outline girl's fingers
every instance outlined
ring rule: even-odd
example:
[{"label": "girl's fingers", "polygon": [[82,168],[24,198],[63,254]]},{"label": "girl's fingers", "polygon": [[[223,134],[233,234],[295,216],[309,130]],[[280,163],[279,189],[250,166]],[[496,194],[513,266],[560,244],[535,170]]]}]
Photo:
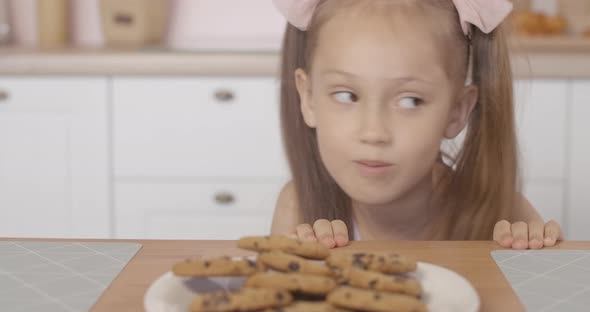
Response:
[{"label": "girl's fingers", "polygon": [[503,247],[508,248],[512,247],[513,239],[511,231],[511,224],[507,220],[503,220],[495,224],[494,230],[493,237],[495,241]]},{"label": "girl's fingers", "polygon": [[336,245],[334,238],[334,234],[332,228],[332,224],[329,220],[321,219],[314,222],[313,228],[315,235],[319,242],[323,244],[329,248],[334,248]]},{"label": "girl's fingers", "polygon": [[561,238],[561,229],[560,225],[556,222],[552,220],[548,222],[547,222],[544,227],[544,246],[554,246],[557,240]]},{"label": "girl's fingers", "polygon": [[297,238],[303,241],[317,241],[317,239],[314,233],[314,231],[311,225],[309,224],[301,224],[296,227]]},{"label": "girl's fingers", "polygon": [[346,224],[341,220],[334,220],[330,222],[332,223],[331,224],[334,236],[336,247],[341,247],[347,245],[349,241],[348,230]]},{"label": "girl's fingers", "polygon": [[529,246],[529,248],[534,249],[539,249],[543,247],[544,245],[543,237],[544,237],[545,224],[541,221],[533,221],[528,224]]},{"label": "girl's fingers", "polygon": [[512,246],[513,249],[527,249],[528,247],[528,236],[529,238],[528,231],[528,224],[524,222],[520,221],[513,224],[512,223],[511,229],[512,235],[514,239]]}]

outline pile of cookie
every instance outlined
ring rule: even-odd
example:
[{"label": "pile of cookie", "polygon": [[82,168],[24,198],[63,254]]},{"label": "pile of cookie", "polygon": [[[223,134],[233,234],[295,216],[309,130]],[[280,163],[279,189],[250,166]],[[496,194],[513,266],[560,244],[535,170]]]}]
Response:
[{"label": "pile of cookie", "polygon": [[342,250],[332,252],[321,244],[314,242],[305,242],[277,236],[278,237],[246,237],[239,240],[238,247],[258,252],[256,259],[244,258],[234,259],[227,257],[212,259],[188,259],[175,265],[172,270],[175,275],[185,277],[240,276],[247,276],[240,291],[222,291],[198,294],[191,306],[191,311],[197,312],[206,311],[283,311],[287,312],[304,311],[309,312],[322,311],[407,311],[418,312],[427,310],[426,306],[421,300],[422,288],[419,282],[407,274],[416,270],[417,263],[393,253],[375,253],[355,252]]}]

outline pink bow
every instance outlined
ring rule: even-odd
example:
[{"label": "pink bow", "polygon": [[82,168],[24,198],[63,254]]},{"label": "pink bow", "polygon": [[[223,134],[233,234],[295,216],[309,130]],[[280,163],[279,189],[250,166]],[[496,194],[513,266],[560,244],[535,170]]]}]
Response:
[{"label": "pink bow", "polygon": [[[463,31],[465,35],[469,34],[470,24],[475,26],[485,33],[490,33],[511,13],[513,6],[510,0],[452,0],[459,14]],[[301,30],[306,31],[308,27],[314,12],[320,0],[273,0],[278,9],[290,24]]]},{"label": "pink bow", "polygon": [[459,14],[463,31],[465,35],[469,35],[469,24],[474,25],[486,34],[492,31],[509,15],[513,8],[512,2],[505,0],[452,0]]}]

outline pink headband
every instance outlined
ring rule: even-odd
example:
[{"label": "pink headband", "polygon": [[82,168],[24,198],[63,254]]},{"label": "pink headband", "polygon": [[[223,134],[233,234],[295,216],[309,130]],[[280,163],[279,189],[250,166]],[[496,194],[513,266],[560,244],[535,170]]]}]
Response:
[{"label": "pink headband", "polygon": [[[452,0],[459,14],[463,31],[465,35],[469,35],[470,24],[475,26],[485,33],[490,33],[511,13],[513,6],[509,0]],[[320,0],[273,0],[276,6],[290,24],[303,31],[305,31],[308,27],[314,12]]]}]

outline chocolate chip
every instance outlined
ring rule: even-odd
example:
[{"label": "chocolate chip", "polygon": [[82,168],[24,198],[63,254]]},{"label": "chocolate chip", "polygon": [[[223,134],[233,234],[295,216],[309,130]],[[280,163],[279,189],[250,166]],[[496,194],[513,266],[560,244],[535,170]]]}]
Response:
[{"label": "chocolate chip", "polygon": [[208,261],[205,261],[204,263],[204,267],[207,268],[212,264]]},{"label": "chocolate chip", "polygon": [[294,261],[293,261],[288,264],[288,269],[293,272],[299,271],[300,267],[299,263],[298,263]]},{"label": "chocolate chip", "polygon": [[378,281],[376,280],[372,280],[370,281],[369,281],[368,285],[370,289],[374,289]]},{"label": "chocolate chip", "polygon": [[254,248],[259,248],[259,243],[258,242],[254,242],[253,244]]},{"label": "chocolate chip", "polygon": [[294,292],[293,295],[294,300],[297,301],[325,301],[326,299],[324,295],[317,295],[307,294],[299,292]]},{"label": "chocolate chip", "polygon": [[214,302],[214,305],[217,306],[230,303],[230,299],[227,293],[222,293],[215,297],[213,298]]},{"label": "chocolate chip", "polygon": [[367,269],[367,264],[363,261],[366,256],[366,254],[362,253],[356,253],[358,254],[353,254],[353,260],[352,264],[354,267],[358,267],[363,269]]},{"label": "chocolate chip", "polygon": [[256,268],[257,266],[255,261],[248,259],[247,258],[247,263],[250,268]]},{"label": "chocolate chip", "polygon": [[284,296],[283,293],[279,292],[276,294],[276,298],[278,301],[282,301],[284,300]]},{"label": "chocolate chip", "polygon": [[374,295],[374,299],[376,300],[380,300],[381,299],[381,295],[379,293],[375,293]]}]

